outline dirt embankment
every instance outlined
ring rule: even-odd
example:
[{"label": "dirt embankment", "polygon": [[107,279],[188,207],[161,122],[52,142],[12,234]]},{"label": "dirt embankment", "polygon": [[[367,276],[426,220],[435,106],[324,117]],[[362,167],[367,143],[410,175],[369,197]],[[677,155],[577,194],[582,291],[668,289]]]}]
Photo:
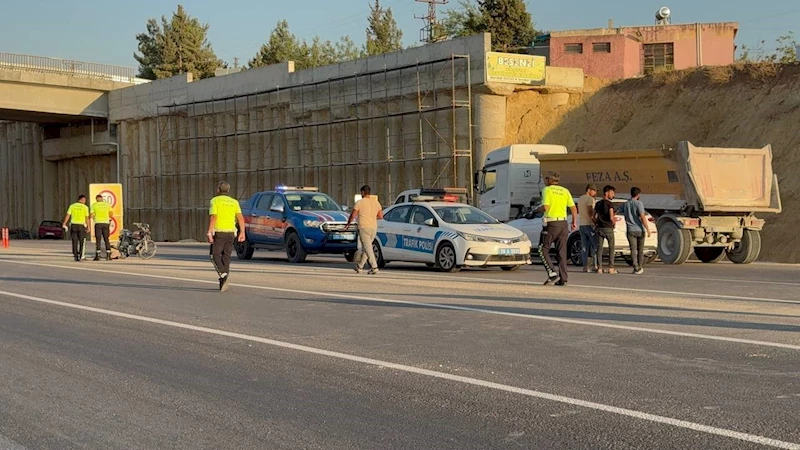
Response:
[{"label": "dirt embankment", "polygon": [[661,74],[651,77],[609,83],[589,78],[583,95],[571,95],[568,106],[553,107],[547,97],[535,92],[520,92],[509,98],[507,112],[506,143],[548,143],[566,145],[570,151],[592,151],[659,148],[674,145],[682,139],[701,146],[748,147],[759,148],[766,144],[772,144],[774,169],[778,173],[784,212],[778,216],[766,217],[768,225],[762,234],[764,245],[760,260],[800,263],[800,143],[800,65],[784,66],[756,64],[696,69]]}]

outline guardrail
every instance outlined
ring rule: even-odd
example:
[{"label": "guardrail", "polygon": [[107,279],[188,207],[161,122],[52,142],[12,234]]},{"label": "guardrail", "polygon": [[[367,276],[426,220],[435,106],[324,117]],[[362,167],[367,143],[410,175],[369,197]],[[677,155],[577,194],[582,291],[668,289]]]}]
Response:
[{"label": "guardrail", "polygon": [[133,68],[65,59],[6,53],[0,52],[0,68],[6,69],[47,73],[61,74],[85,78],[95,78],[128,83],[135,83],[135,73]]}]

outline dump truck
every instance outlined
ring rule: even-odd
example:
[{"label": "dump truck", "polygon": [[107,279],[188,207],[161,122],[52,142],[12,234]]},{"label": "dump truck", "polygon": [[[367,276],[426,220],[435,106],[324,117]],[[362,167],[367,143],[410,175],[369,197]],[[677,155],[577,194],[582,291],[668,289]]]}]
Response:
[{"label": "dump truck", "polygon": [[777,177],[773,172],[771,145],[760,148],[730,148],[698,147],[687,141],[681,141],[674,149],[614,151],[539,155],[541,174],[557,170],[561,175],[561,184],[576,194],[583,194],[587,183],[595,183],[601,191],[604,185],[614,185],[618,197],[628,198],[631,186],[642,188],[641,198],[648,212],[656,218],[658,233],[658,255],[665,264],[680,264],[686,262],[693,252],[700,261],[714,263],[726,258],[735,263],[748,264],[757,260],[761,249],[761,232],[766,221],[755,216],[760,213],[780,213],[782,209]]}]

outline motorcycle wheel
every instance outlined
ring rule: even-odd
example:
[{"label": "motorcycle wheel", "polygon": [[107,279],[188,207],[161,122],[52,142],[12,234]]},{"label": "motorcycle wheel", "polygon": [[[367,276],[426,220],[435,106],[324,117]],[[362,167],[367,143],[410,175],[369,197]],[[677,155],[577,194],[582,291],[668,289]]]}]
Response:
[{"label": "motorcycle wheel", "polygon": [[147,239],[142,242],[138,248],[137,253],[140,258],[146,260],[150,259],[156,255],[157,249],[155,242],[151,240]]}]

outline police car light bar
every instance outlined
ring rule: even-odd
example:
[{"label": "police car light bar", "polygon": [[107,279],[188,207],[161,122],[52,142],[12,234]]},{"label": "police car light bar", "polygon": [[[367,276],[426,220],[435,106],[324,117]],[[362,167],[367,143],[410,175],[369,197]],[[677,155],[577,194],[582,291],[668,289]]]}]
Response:
[{"label": "police car light bar", "polygon": [[289,186],[279,185],[274,189],[277,191],[304,191],[317,192],[320,190],[316,187],[293,186]]},{"label": "police car light bar", "polygon": [[420,188],[420,194],[413,200],[418,201],[435,201],[456,202],[459,200],[459,196],[466,196],[467,192],[466,188]]}]

